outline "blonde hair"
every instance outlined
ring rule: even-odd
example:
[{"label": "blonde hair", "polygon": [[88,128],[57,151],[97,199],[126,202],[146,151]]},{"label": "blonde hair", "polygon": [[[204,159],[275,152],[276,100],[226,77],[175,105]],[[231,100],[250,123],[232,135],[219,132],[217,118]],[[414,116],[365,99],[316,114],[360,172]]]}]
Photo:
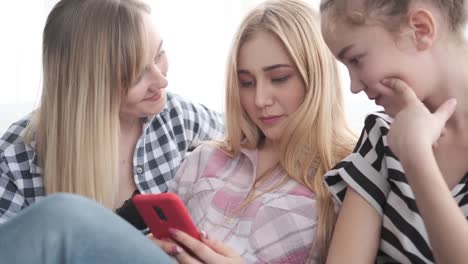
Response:
[{"label": "blonde hair", "polygon": [[61,0],[53,9],[47,19],[43,34],[43,90],[39,107],[34,113],[28,129],[27,142],[35,141],[35,146],[42,172],[46,193],[68,192],[87,196],[109,207],[113,207],[117,178],[119,123],[119,110],[122,97],[145,66],[146,53],[148,49],[142,14],[151,12],[147,6],[135,0]]},{"label": "blonde hair", "polygon": [[220,145],[223,150],[229,154],[236,155],[242,147],[252,149],[259,146],[263,136],[261,132],[241,107],[238,90],[237,58],[242,45],[260,31],[268,32],[276,36],[283,44],[299,72],[305,86],[306,94],[303,102],[292,118],[281,139],[280,150],[281,155],[279,165],[287,174],[291,178],[305,185],[316,194],[318,209],[318,223],[311,255],[316,256],[324,263],[336,218],[334,205],[332,198],[323,183],[323,175],[352,151],[356,138],[346,122],[343,104],[343,97],[335,60],[322,38],[318,15],[307,3],[297,0],[268,0],[247,14],[234,38],[227,64],[226,119],[226,139]]},{"label": "blonde hair", "polygon": [[394,0],[390,1],[386,0],[362,0],[362,8],[352,12],[350,7],[351,3],[347,0],[322,0],[319,8],[322,13],[327,12],[333,15],[333,19],[339,19],[344,20],[353,24],[360,25],[364,23],[368,18],[372,17],[376,18],[380,17],[379,20],[383,20],[383,25],[391,31],[397,31],[413,3],[429,4],[439,9],[447,20],[450,30],[458,33],[462,33],[467,19],[467,8],[465,0]]}]

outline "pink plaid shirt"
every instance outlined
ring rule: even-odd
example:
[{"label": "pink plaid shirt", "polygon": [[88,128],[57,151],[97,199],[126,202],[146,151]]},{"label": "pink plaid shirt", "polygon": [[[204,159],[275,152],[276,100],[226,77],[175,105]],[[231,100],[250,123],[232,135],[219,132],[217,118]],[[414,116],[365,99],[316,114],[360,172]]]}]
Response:
[{"label": "pink plaid shirt", "polygon": [[[242,149],[241,154],[231,158],[215,146],[208,144],[203,144],[187,157],[178,171],[175,178],[170,187],[170,191],[177,193],[184,202],[198,228],[205,231],[214,238],[222,241],[242,255],[248,263],[305,263],[309,254],[314,237],[315,228],[317,221],[316,199],[314,194],[304,186],[293,180],[289,181],[278,189],[260,196],[241,211],[237,210],[252,188],[255,179],[257,159],[257,150]],[[255,188],[265,190],[286,176],[284,172],[276,170],[270,180]]]}]

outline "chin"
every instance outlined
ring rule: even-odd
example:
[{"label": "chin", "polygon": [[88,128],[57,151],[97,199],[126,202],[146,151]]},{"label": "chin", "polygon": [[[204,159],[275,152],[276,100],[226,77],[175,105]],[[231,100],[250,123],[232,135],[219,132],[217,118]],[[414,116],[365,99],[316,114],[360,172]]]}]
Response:
[{"label": "chin", "polygon": [[281,135],[278,133],[271,132],[269,133],[264,133],[266,139],[270,141],[277,141],[281,139]]},{"label": "chin", "polygon": [[163,97],[161,99],[154,104],[151,108],[152,109],[148,109],[148,111],[150,114],[151,115],[155,115],[160,113],[164,108],[166,104],[166,99],[167,98]]}]

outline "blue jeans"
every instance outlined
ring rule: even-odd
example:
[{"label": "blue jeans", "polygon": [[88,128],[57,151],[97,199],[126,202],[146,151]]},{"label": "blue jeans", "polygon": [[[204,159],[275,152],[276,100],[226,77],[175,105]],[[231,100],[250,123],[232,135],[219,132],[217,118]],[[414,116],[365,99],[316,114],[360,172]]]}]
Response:
[{"label": "blue jeans", "polygon": [[47,197],[43,200],[25,209],[19,214],[0,226],[0,263],[34,263],[38,264],[47,263],[53,264],[58,263],[111,263],[116,264],[143,263],[174,263],[174,261],[152,242],[136,229],[111,211],[88,199],[76,195],[66,194],[56,194]]}]

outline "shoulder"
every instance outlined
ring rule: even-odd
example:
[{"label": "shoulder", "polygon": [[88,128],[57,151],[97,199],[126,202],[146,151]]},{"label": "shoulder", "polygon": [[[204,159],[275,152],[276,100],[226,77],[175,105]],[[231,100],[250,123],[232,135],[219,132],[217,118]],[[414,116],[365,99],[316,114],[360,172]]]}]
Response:
[{"label": "shoulder", "polygon": [[8,156],[20,152],[26,151],[29,147],[26,145],[24,137],[25,137],[26,129],[29,123],[31,118],[31,114],[28,115],[12,124],[7,130],[0,138],[0,152],[6,156]]},{"label": "shoulder", "polygon": [[374,112],[367,115],[364,122],[364,130],[369,131],[371,131],[376,128],[385,130],[388,132],[389,127],[390,129],[390,124],[392,123],[393,119],[383,111],[378,111],[380,112]]},{"label": "shoulder", "polygon": [[[36,163],[34,149],[25,142],[25,133],[31,117],[31,113],[29,115],[12,124],[0,139],[0,163],[2,163],[2,167],[0,170],[5,171],[3,172],[9,171],[16,177],[22,178],[25,175],[26,171],[31,172],[31,169],[38,169],[33,171],[41,172]],[[34,141],[30,143],[34,146]]]},{"label": "shoulder", "polygon": [[191,108],[194,107],[195,104],[190,100],[180,95],[174,93],[168,92],[166,93],[167,97],[167,107],[169,110],[173,109],[177,109],[186,110]]}]

